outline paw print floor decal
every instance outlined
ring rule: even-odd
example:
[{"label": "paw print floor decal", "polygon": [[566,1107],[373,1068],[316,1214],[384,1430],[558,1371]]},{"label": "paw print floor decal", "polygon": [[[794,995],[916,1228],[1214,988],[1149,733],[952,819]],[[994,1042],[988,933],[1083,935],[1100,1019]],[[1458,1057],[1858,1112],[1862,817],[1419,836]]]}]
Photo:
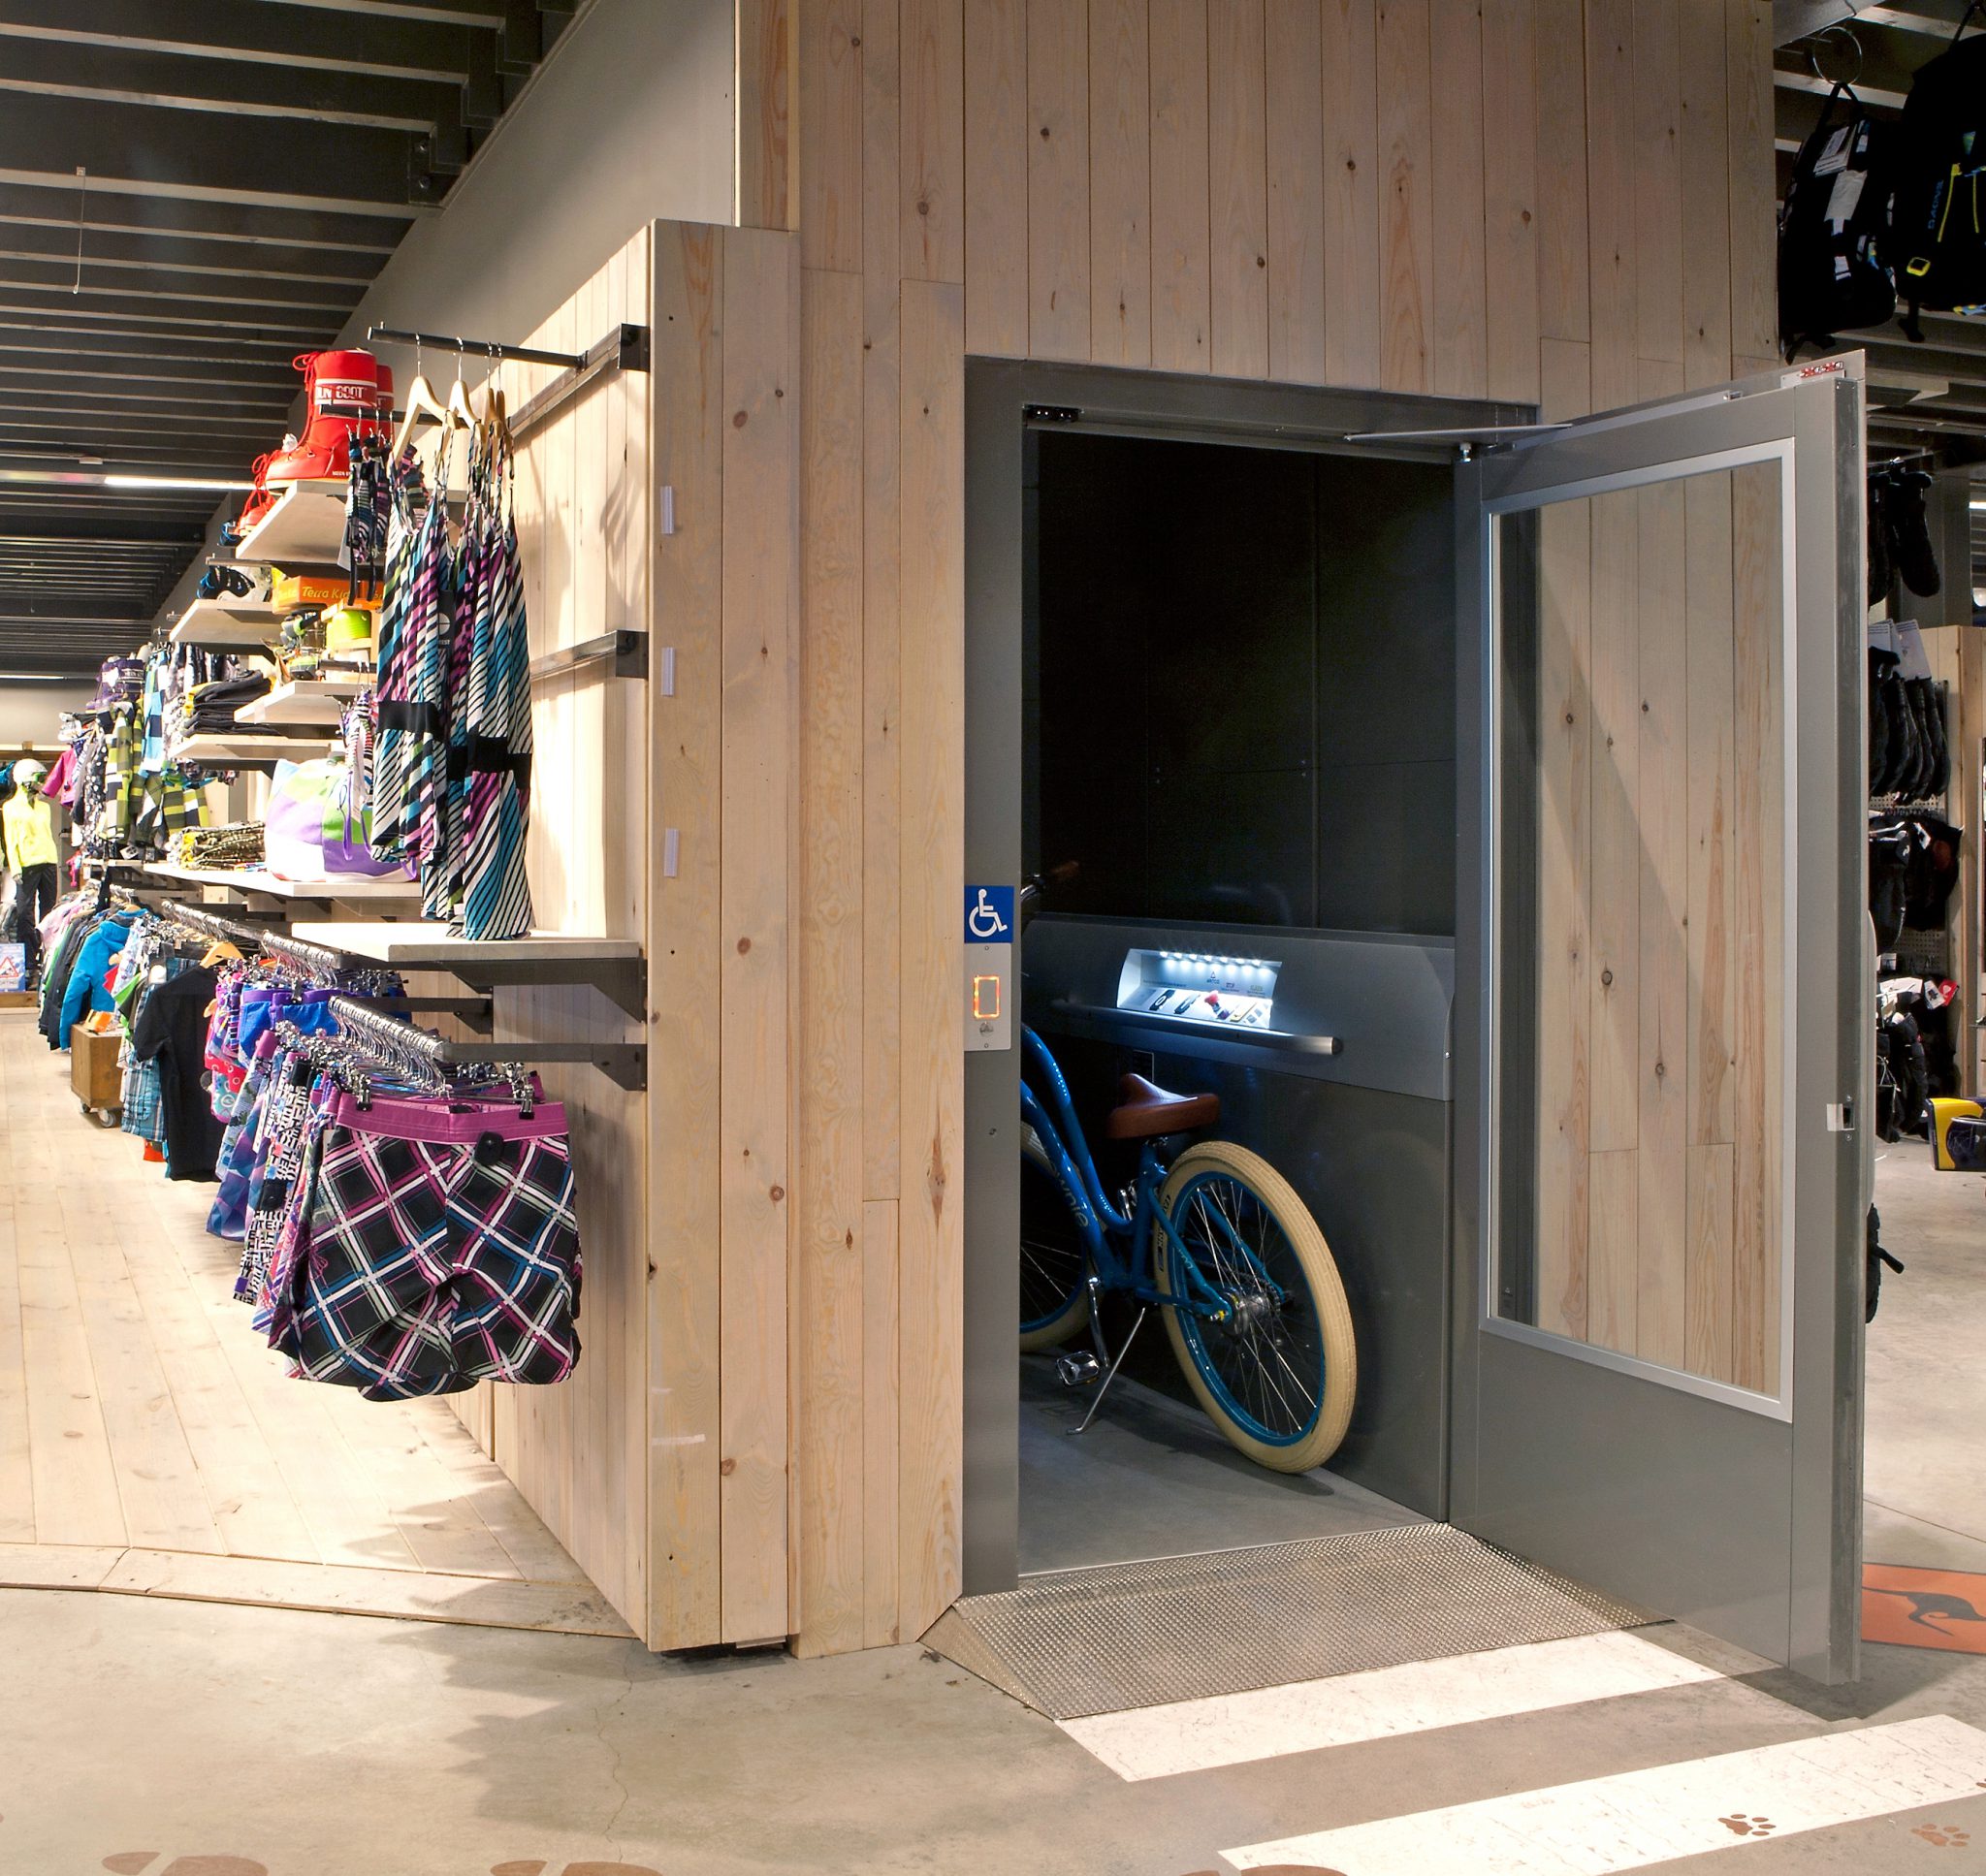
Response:
[{"label": "paw print floor decal", "polygon": [[1718,1821],[1735,1835],[1741,1837],[1758,1837],[1772,1834],[1775,1826],[1769,1818],[1762,1816],[1734,1813],[1721,1817]]},{"label": "paw print floor decal", "polygon": [[662,1876],[650,1866],[615,1861],[586,1860],[565,1863],[561,1871],[543,1860],[525,1860],[502,1862],[492,1866],[489,1876]]},{"label": "paw print floor decal", "polygon": [[1964,1829],[1947,1825],[1925,1825],[1913,1828],[1912,1834],[1929,1844],[1938,1847],[1966,1847],[1970,1842],[1970,1833]]},{"label": "paw print floor decal", "polygon": [[271,1876],[267,1867],[259,1861],[235,1856],[207,1854],[178,1856],[155,1869],[163,1853],[156,1851],[134,1851],[114,1854],[102,1859],[102,1867],[115,1876]]}]

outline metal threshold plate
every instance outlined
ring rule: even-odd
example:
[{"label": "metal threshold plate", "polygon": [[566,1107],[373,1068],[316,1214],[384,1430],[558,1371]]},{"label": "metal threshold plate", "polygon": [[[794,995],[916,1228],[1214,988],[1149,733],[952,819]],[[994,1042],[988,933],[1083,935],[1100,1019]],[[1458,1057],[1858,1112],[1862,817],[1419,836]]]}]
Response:
[{"label": "metal threshold plate", "polygon": [[1243,1549],[1065,1572],[1025,1578],[1015,1591],[962,1599],[925,1635],[925,1644],[1052,1719],[1073,1719],[1646,1624],[1650,1615],[1494,1548],[1449,1526],[1430,1523]]}]

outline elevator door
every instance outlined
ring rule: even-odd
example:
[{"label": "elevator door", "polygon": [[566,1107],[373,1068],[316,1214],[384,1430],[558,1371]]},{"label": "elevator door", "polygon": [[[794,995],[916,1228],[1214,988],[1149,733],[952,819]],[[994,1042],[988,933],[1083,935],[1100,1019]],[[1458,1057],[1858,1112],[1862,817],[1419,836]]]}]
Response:
[{"label": "elevator door", "polygon": [[1484,451],[1458,470],[1461,773],[1481,779],[1462,791],[1456,1036],[1457,1128],[1452,1519],[1517,1553],[1827,1680],[1853,1673],[1859,1564],[1862,1222],[1870,1178],[1861,1094],[1873,1018],[1865,949],[1861,388],[1854,361],[1810,367],[1538,433]]}]

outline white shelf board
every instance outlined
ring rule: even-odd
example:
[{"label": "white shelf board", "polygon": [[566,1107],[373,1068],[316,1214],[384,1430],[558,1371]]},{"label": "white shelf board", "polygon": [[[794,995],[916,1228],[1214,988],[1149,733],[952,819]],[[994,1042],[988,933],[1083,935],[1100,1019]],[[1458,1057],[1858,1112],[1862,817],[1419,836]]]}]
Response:
[{"label": "white shelf board", "polygon": [[279,630],[279,617],[271,607],[233,599],[211,599],[196,598],[170,632],[171,642],[177,645],[265,647],[273,643]]},{"label": "white shelf board", "polygon": [[152,862],[144,871],[161,878],[207,886],[223,886],[288,899],[347,902],[360,900],[418,903],[421,893],[416,881],[354,876],[300,881],[281,878],[261,868],[190,868]]},{"label": "white shelf board", "polygon": [[369,686],[369,681],[352,677],[292,683],[277,686],[267,695],[241,707],[235,715],[240,724],[279,724],[338,726],[346,704]]},{"label": "white shelf board", "polygon": [[534,931],[527,938],[512,939],[473,939],[450,934],[446,925],[428,921],[379,922],[359,921],[296,925],[293,937],[382,963],[411,967],[427,964],[445,967],[460,963],[546,963],[638,959],[643,955],[640,940]]},{"label": "white shelf board", "polygon": [[342,479],[319,479],[295,482],[236,548],[237,561],[276,564],[285,568],[336,564],[344,536],[347,483]]},{"label": "white shelf board", "polygon": [[239,766],[279,759],[306,760],[326,753],[331,746],[331,738],[312,736],[290,736],[272,733],[205,734],[188,737],[171,752],[171,760],[180,767],[218,767]]}]

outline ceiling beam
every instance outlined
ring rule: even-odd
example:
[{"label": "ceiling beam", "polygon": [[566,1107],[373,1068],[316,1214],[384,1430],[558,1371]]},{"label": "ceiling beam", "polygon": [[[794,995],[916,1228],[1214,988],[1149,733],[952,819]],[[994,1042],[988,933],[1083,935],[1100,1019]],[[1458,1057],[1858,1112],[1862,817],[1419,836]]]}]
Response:
[{"label": "ceiling beam", "polygon": [[85,210],[88,228],[101,232],[182,237],[204,242],[272,249],[318,256],[343,252],[371,258],[374,267],[393,251],[406,224],[376,217],[293,209],[269,209],[241,204],[176,199],[168,195],[119,192],[93,178],[84,196],[76,177],[26,176],[17,172],[0,178],[0,221],[21,221],[74,231],[80,206]]},{"label": "ceiling beam", "polygon": [[421,80],[307,67],[213,61],[96,45],[85,48],[58,41],[14,37],[0,40],[0,89],[40,95],[151,105],[257,118],[296,119],[412,133],[462,127],[462,84],[455,80]]},{"label": "ceiling beam", "polygon": [[102,48],[151,50],[192,57],[298,66],[433,80],[464,79],[469,42],[477,35],[470,25],[403,18],[372,4],[349,11],[330,7],[274,5],[266,0],[0,0],[0,35],[47,37]]},{"label": "ceiling beam", "polygon": [[374,254],[318,253],[304,247],[284,248],[215,242],[192,236],[161,232],[132,234],[103,229],[88,221],[80,231],[73,208],[66,222],[53,217],[30,224],[0,218],[0,256],[66,262],[73,270],[80,255],[85,268],[118,267],[226,281],[295,281],[352,287],[363,291],[376,275],[380,258]]},{"label": "ceiling beam", "polygon": [[16,525],[0,514],[0,541],[65,541],[93,542],[107,546],[153,546],[163,549],[197,549],[205,545],[205,530],[196,525],[151,520],[112,521],[75,517],[58,526]]},{"label": "ceiling beam", "polygon": [[438,201],[439,184],[410,173],[410,138],[401,132],[325,124],[274,124],[255,133],[216,136],[208,112],[154,108],[139,103],[92,102],[86,111],[56,98],[16,92],[0,116],[0,168],[75,186],[79,168],[118,191],[347,213],[378,212],[404,215],[409,206]]},{"label": "ceiling beam", "polygon": [[[152,337],[145,325],[185,328],[179,336],[227,333],[226,343],[256,343],[287,348],[292,353],[308,347],[299,343],[299,335],[333,336],[344,323],[335,309],[257,307],[257,317],[236,319],[191,306],[183,313],[168,309],[178,302],[105,294],[86,287],[80,297],[62,289],[9,281],[0,266],[0,314],[28,315],[31,319],[80,323],[86,320],[114,320],[133,336]],[[46,302],[35,300],[36,293],[52,296]]]},{"label": "ceiling beam", "polygon": [[347,313],[364,298],[365,283],[263,277],[236,284],[229,274],[189,274],[129,263],[101,261],[86,253],[80,267],[74,255],[64,258],[16,252],[0,237],[0,283],[64,293],[72,298],[95,294],[187,302]]},{"label": "ceiling beam", "polygon": [[[293,371],[294,345],[283,351],[287,340],[278,334],[260,339],[231,334],[225,342],[186,333],[134,333],[122,328],[71,324],[57,331],[44,324],[0,312],[0,353],[40,355],[53,350],[60,357],[80,359],[97,357],[156,362],[171,365],[220,365],[231,368],[281,374]],[[265,345],[273,349],[264,356],[243,355],[242,346]]]}]

